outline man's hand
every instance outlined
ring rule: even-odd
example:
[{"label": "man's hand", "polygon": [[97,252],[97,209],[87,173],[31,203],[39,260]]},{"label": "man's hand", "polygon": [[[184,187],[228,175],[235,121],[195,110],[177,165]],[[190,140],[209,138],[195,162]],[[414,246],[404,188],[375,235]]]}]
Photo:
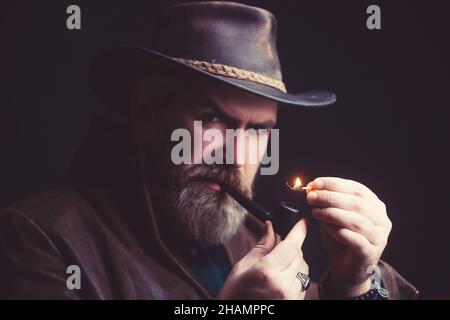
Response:
[{"label": "man's hand", "polygon": [[302,245],[307,233],[307,223],[305,219],[301,219],[293,228],[283,241],[276,245],[276,237],[271,223],[267,220],[265,234],[257,245],[243,258],[236,264],[224,284],[218,296],[218,299],[304,299],[305,293],[302,289],[302,284],[296,277],[298,272],[308,273],[308,266],[303,258],[302,249]]},{"label": "man's hand", "polygon": [[326,177],[320,177],[308,185],[312,187],[307,196],[307,202],[313,206],[312,213],[313,217],[321,221],[321,232],[323,241],[330,258],[330,270],[333,289],[343,297],[352,297],[360,295],[368,291],[370,287],[370,275],[367,271],[368,266],[377,264],[386,245],[392,224],[387,215],[384,203],[370,190],[365,186],[357,182],[340,178]]}]

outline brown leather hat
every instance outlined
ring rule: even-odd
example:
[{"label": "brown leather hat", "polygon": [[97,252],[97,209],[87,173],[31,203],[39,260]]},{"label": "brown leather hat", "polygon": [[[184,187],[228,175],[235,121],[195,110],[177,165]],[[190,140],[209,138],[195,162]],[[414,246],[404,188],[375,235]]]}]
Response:
[{"label": "brown leather hat", "polygon": [[[237,3],[225,2],[194,2],[170,6],[162,12],[153,37],[148,36],[143,45],[137,46],[121,46],[108,49],[95,59],[91,69],[91,82],[95,92],[110,106],[123,112],[128,104],[130,84],[137,76],[147,73],[160,72],[171,69],[205,76],[284,104],[309,107],[325,106],[336,102],[336,97],[334,93],[327,91],[304,92],[295,94],[288,93],[282,79],[281,68],[276,47],[277,22],[274,16],[266,10]],[[147,30],[141,30],[144,34]]]}]

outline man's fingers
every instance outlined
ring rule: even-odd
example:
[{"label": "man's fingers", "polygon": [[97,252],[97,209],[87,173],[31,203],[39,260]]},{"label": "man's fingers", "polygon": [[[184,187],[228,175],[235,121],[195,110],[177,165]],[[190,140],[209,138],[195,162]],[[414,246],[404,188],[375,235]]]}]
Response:
[{"label": "man's fingers", "polygon": [[286,246],[288,246],[292,248],[297,251],[301,251],[302,246],[307,234],[307,228],[308,224],[307,220],[304,218],[300,220],[300,221],[296,223],[292,229],[287,235],[285,239],[285,240],[281,242]]},{"label": "man's fingers", "polygon": [[348,229],[344,228],[337,227],[326,223],[325,228],[328,234],[336,240],[353,251],[353,252],[362,257],[371,257],[375,255],[375,247],[365,237],[360,234]]},{"label": "man's fingers", "polygon": [[366,197],[375,204],[380,201],[374,192],[364,185],[358,182],[351,180],[334,177],[319,177],[314,180],[312,184],[314,189],[319,190],[325,190],[338,192],[345,193],[360,197]]},{"label": "man's fingers", "polygon": [[320,207],[333,207],[358,213],[364,216],[377,225],[383,222],[385,217],[374,213],[378,213],[380,211],[375,210],[371,202],[369,202],[362,198],[354,195],[349,194],[330,191],[322,190],[316,190],[308,193],[307,197],[307,201],[310,205]]},{"label": "man's fingers", "polygon": [[303,289],[302,284],[298,278],[296,277],[298,272],[305,273],[309,275],[309,267],[303,258],[303,257],[299,256],[299,257],[294,259],[292,263],[283,271],[287,279],[289,279],[289,289],[292,294],[293,299],[297,299],[306,292]]},{"label": "man's fingers", "polygon": [[275,247],[276,243],[276,236],[271,222],[266,220],[265,225],[265,233],[258,243],[251,251],[251,253],[253,253],[255,257],[260,258],[268,254]]},{"label": "man's fingers", "polygon": [[313,217],[325,223],[330,224],[335,226],[349,229],[362,235],[370,241],[373,245],[377,245],[381,240],[380,233],[376,226],[368,219],[362,215],[357,213],[337,208],[329,207],[324,208],[313,208],[312,213]]},{"label": "man's fingers", "polygon": [[307,223],[306,219],[302,219],[296,223],[292,229],[288,234],[285,239],[278,244],[267,257],[278,264],[281,270],[287,267],[291,263],[294,258],[298,256],[301,251],[302,246],[307,234]]},{"label": "man's fingers", "polygon": [[250,267],[256,262],[260,259],[265,256],[272,251],[276,244],[276,236],[272,225],[270,221],[266,221],[265,226],[265,233],[256,246],[238,263],[239,265],[240,272],[244,271]]}]

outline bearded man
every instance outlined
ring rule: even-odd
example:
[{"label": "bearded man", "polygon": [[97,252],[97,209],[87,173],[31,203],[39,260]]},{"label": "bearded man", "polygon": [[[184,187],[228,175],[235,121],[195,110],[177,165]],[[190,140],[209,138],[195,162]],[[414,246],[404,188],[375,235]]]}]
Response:
[{"label": "bearded man", "polygon": [[[201,121],[203,133],[211,129],[223,133],[228,129],[256,130],[257,134],[247,135],[247,139],[267,148],[270,130],[276,125],[278,107],[312,108],[332,104],[336,99],[333,93],[321,91],[292,94],[286,91],[276,48],[276,19],[266,10],[230,2],[198,2],[171,6],[163,12],[153,37],[143,28],[146,43],[109,49],[94,61],[91,74],[93,89],[110,106],[121,112],[128,121],[123,127],[104,120],[94,120],[89,138],[76,155],[70,171],[70,182],[65,187],[38,194],[2,210],[0,214],[0,297],[34,299],[300,299],[409,299],[417,296],[417,290],[380,258],[392,227],[385,206],[371,190],[358,182],[332,177],[317,178],[310,185],[307,201],[313,208],[313,218],[321,221],[324,244],[330,258],[330,265],[320,284],[309,284],[309,269],[302,252],[302,245],[307,233],[307,219],[300,220],[282,242],[270,222],[261,223],[222,190],[222,182],[250,198],[261,161],[260,150],[234,147],[234,162],[223,164],[173,163],[171,133],[180,127],[194,135],[194,121]],[[79,285],[70,285],[71,270],[78,271]],[[241,160],[242,152],[257,159],[256,163]],[[192,148],[191,160],[203,156],[197,148]],[[214,150],[225,149],[231,141],[223,140]],[[378,270],[378,278],[374,282],[370,268]],[[217,142],[203,141],[201,150]]]}]

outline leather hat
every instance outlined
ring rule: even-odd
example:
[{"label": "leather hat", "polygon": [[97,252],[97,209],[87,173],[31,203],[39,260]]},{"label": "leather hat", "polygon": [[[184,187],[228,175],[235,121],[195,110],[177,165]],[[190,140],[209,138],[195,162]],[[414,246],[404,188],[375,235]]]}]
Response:
[{"label": "leather hat", "polygon": [[95,59],[91,67],[90,79],[94,90],[108,105],[124,113],[128,105],[130,85],[137,76],[153,72],[163,72],[170,69],[205,76],[269,99],[288,105],[314,107],[330,105],[336,101],[336,95],[329,91],[315,91],[294,93],[288,93],[282,78],[281,68],[276,46],[277,23],[273,14],[263,9],[242,4],[229,2],[193,2],[169,6],[161,12],[158,23],[154,24],[152,33],[144,28],[139,33],[145,35],[138,45],[117,46],[106,50]]}]

